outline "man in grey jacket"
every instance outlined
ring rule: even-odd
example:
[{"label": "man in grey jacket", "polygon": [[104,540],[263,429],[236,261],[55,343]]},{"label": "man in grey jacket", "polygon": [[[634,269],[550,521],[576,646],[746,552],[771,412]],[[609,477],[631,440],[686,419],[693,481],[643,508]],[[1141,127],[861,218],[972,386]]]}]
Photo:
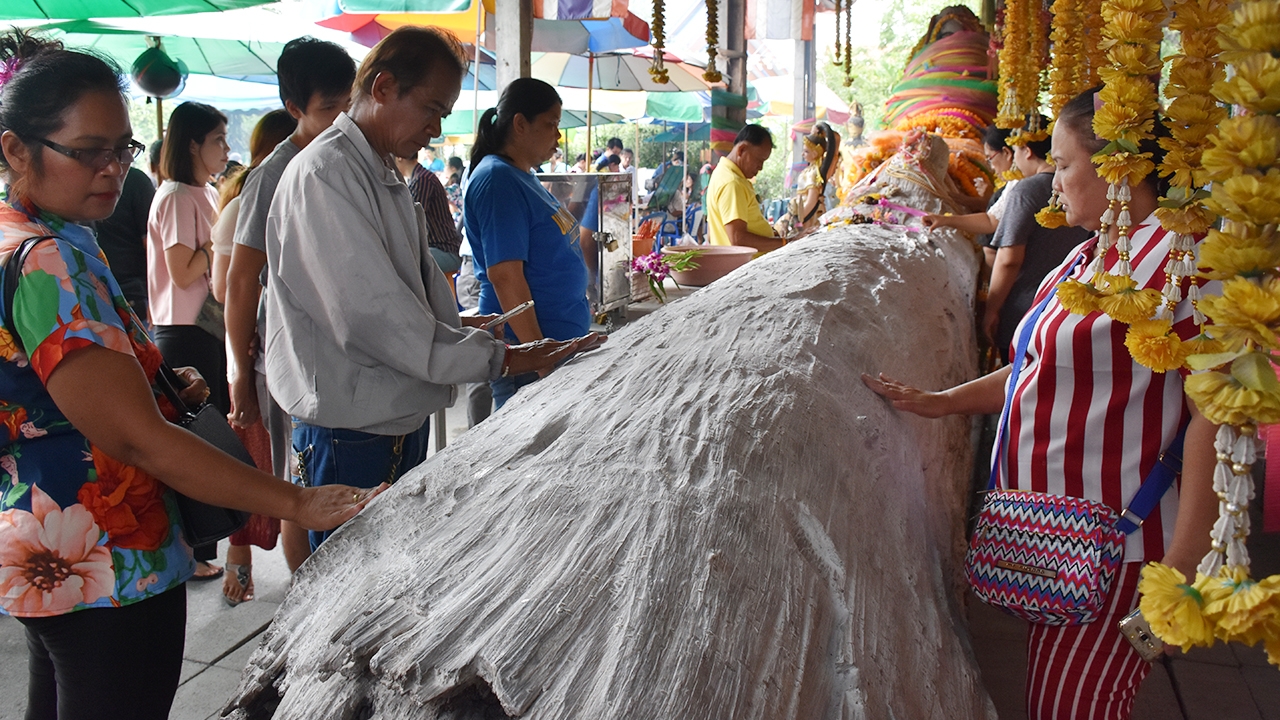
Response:
[{"label": "man in grey jacket", "polygon": [[[424,210],[413,202],[394,165],[393,157],[413,155],[438,134],[460,91],[466,60],[456,39],[433,28],[404,27],[387,36],[367,55],[356,76],[354,104],[292,161],[282,177],[271,206],[266,233],[268,264],[266,369],[273,396],[294,419],[293,445],[301,480],[312,486],[341,483],[365,488],[392,481],[425,459],[429,414],[454,402],[457,384],[528,372],[547,372],[566,356],[599,342],[594,335],[567,342],[545,342],[509,347],[477,327],[491,317],[466,318],[471,327],[463,326],[446,279],[430,256]],[[312,533],[313,548],[327,535]]]}]

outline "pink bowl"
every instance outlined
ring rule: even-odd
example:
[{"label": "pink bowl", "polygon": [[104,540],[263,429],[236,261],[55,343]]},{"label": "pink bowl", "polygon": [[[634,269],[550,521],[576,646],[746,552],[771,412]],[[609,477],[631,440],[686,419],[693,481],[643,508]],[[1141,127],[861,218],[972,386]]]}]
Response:
[{"label": "pink bowl", "polygon": [[698,246],[667,246],[662,248],[662,254],[667,255],[682,253],[695,248],[700,251],[696,259],[698,267],[692,270],[673,272],[672,277],[679,285],[699,287],[708,285],[747,263],[758,251],[751,247],[733,246],[702,245]]}]

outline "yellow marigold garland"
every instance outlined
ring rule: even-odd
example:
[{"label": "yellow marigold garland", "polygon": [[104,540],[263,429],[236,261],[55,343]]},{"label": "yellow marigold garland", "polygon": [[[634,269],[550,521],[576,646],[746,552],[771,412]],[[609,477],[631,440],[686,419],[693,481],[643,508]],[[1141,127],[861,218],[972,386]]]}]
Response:
[{"label": "yellow marigold garland", "polygon": [[1088,65],[1080,61],[1085,55],[1085,39],[1082,0],[1054,0],[1051,26],[1052,60],[1048,75],[1049,83],[1049,104],[1050,116],[1056,118],[1062,107],[1074,97],[1092,86],[1088,82]]},{"label": "yellow marigold garland", "polygon": [[1084,85],[1086,89],[1097,86],[1101,81],[1100,70],[1106,63],[1105,49],[1102,44],[1102,30],[1104,23],[1101,10],[1102,0],[1083,0],[1084,28],[1085,32],[1084,47],[1084,52],[1087,59],[1087,81]]},{"label": "yellow marigold garland", "polygon": [[[1219,498],[1219,517],[1211,533],[1212,551],[1201,561],[1195,582],[1188,585],[1181,573],[1154,562],[1146,567],[1140,587],[1142,611],[1161,640],[1186,647],[1212,644],[1216,639],[1266,645],[1269,662],[1280,666],[1280,576],[1251,580],[1245,540],[1249,534],[1248,506],[1254,491],[1250,472],[1257,455],[1257,426],[1280,422],[1280,382],[1273,362],[1280,343],[1280,247],[1276,235],[1280,204],[1280,169],[1277,165],[1280,96],[1280,4],[1273,0],[1252,0],[1240,4],[1221,27],[1220,58],[1235,67],[1229,78],[1212,65],[1212,24],[1226,14],[1217,0],[1183,0],[1174,4],[1175,22],[1180,14],[1184,22],[1182,53],[1170,73],[1171,114],[1177,121],[1175,163],[1161,167],[1183,190],[1177,211],[1197,203],[1186,195],[1206,181],[1212,181],[1211,196],[1202,199],[1207,212],[1164,213],[1161,221],[1189,228],[1208,223],[1213,212],[1222,216],[1221,228],[1210,230],[1199,255],[1200,276],[1223,281],[1221,295],[1199,299],[1196,310],[1212,320],[1192,342],[1186,365],[1201,371],[1186,378],[1184,390],[1208,420],[1220,425],[1214,444],[1217,462],[1212,485]],[[1214,124],[1212,105],[1204,101],[1206,86],[1220,100],[1239,107],[1236,117]]]},{"label": "yellow marigold garland", "polygon": [[661,84],[668,84],[670,75],[664,65],[665,60],[664,53],[665,44],[664,31],[664,0],[653,0],[653,16],[651,26],[651,44],[654,50],[653,60],[649,72],[654,82]]},{"label": "yellow marigold garland", "polygon": [[706,0],[707,24],[706,35],[708,59],[707,65],[702,77],[707,83],[718,83],[722,81],[722,75],[716,68],[716,61],[718,41],[718,0]]},{"label": "yellow marigold garland", "polygon": [[[1099,73],[1105,84],[1098,97],[1099,105],[1092,124],[1096,135],[1110,142],[1092,158],[1101,177],[1108,181],[1108,206],[1101,218],[1099,235],[1089,283],[1099,295],[1098,307],[1119,322],[1133,322],[1138,310],[1131,297],[1110,303],[1106,297],[1117,293],[1132,294],[1133,290],[1113,278],[1127,278],[1131,272],[1129,231],[1133,223],[1129,208],[1130,188],[1143,180],[1155,168],[1149,154],[1139,150],[1142,140],[1150,138],[1158,108],[1157,89],[1150,76],[1158,75],[1161,66],[1159,52],[1166,12],[1163,0],[1103,0],[1100,10],[1104,21],[1099,47],[1106,52],[1107,62]],[[1106,253],[1114,245],[1119,256],[1114,275],[1105,274],[1103,264]],[[1114,224],[1117,231],[1114,244],[1109,231]],[[1143,292],[1143,307],[1150,302],[1150,295]],[[1079,289],[1072,286],[1069,293],[1079,296]],[[1119,311],[1124,317],[1119,317],[1109,309]],[[1151,306],[1153,312],[1159,303]]]},{"label": "yellow marigold garland", "polygon": [[1032,98],[1021,95],[1026,90],[1027,82],[1022,78],[1031,73],[1038,73],[1038,68],[1031,63],[1031,8],[1036,0],[1008,0],[1005,5],[1002,45],[998,55],[999,80],[998,85],[998,114],[994,122],[999,128],[1011,129],[1021,127],[1034,104]]}]

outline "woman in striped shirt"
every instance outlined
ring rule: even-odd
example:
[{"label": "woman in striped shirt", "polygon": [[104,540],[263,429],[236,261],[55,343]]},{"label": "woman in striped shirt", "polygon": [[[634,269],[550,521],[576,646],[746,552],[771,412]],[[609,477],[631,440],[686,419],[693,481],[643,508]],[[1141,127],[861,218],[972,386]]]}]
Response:
[{"label": "woman in striped shirt", "polygon": [[[1052,296],[1034,323],[1025,357],[1010,360],[1025,363],[1012,394],[1003,444],[994,460],[1002,487],[1085,498],[1123,510],[1183,424],[1187,424],[1182,478],[1126,542],[1124,562],[1113,585],[1104,616],[1091,623],[1067,627],[1032,624],[1029,634],[1027,690],[1028,716],[1033,720],[1064,718],[1129,719],[1138,686],[1150,668],[1116,630],[1116,622],[1137,607],[1137,585],[1143,562],[1161,561],[1193,577],[1200,558],[1209,551],[1209,533],[1217,514],[1217,499],[1212,490],[1214,428],[1184,396],[1182,373],[1156,373],[1134,362],[1123,344],[1127,327],[1102,313],[1072,314]],[[1054,188],[1059,194],[1069,222],[1096,233],[1044,279],[1036,295],[1037,306],[1067,276],[1086,281],[1106,203],[1107,182],[1099,177],[1090,157],[1106,143],[1093,134],[1094,91],[1078,96],[1061,111],[1053,133]],[[1011,366],[940,393],[921,390],[887,378],[863,377],[867,385],[902,410],[928,417],[1002,412]],[[1132,188],[1131,217],[1142,220],[1131,229],[1132,276],[1138,287],[1162,289],[1169,242],[1153,213],[1160,195],[1153,172],[1142,185]],[[1183,300],[1174,311],[1174,329],[1184,341],[1197,334],[1189,301]],[[1118,258],[1113,246],[1104,257],[1105,272],[1114,273]],[[1142,151],[1162,155],[1154,140]]]}]

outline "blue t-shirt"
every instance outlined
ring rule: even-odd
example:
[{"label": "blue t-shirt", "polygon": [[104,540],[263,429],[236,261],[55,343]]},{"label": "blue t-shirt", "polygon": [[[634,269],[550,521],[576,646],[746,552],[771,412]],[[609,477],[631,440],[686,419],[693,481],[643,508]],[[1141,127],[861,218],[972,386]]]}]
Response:
[{"label": "blue t-shirt", "polygon": [[523,261],[525,279],[530,289],[540,327],[545,337],[560,340],[573,339],[589,332],[590,309],[586,295],[588,276],[579,241],[579,226],[566,209],[542,186],[533,173],[520,170],[498,155],[488,155],[472,170],[464,195],[464,224],[475,262],[476,276],[481,285],[479,311],[484,314],[502,313],[502,308],[486,272],[490,266],[513,260]]}]

